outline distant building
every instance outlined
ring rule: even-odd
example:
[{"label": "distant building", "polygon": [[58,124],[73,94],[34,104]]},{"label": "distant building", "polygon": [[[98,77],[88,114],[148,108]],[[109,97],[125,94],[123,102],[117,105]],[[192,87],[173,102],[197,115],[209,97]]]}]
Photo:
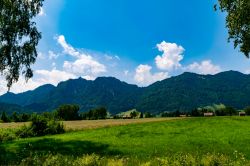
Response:
[{"label": "distant building", "polygon": [[180,115],[180,117],[187,117],[187,115]]},{"label": "distant building", "polygon": [[214,116],[214,113],[212,112],[206,112],[208,113],[204,113],[204,117],[209,117]]},{"label": "distant building", "polygon": [[246,113],[244,112],[239,112],[239,116],[246,116]]},{"label": "distant building", "polygon": [[132,118],[131,115],[123,115],[122,118],[125,119],[131,119]]}]

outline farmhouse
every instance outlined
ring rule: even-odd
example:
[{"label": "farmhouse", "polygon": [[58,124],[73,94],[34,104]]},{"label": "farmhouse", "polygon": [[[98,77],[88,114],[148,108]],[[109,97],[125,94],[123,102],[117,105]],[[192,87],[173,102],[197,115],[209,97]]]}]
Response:
[{"label": "farmhouse", "polygon": [[244,112],[239,112],[239,116],[246,116],[246,113]]},{"label": "farmhouse", "polygon": [[208,113],[204,113],[204,117],[209,117],[214,116],[214,113],[212,112],[206,112]]}]

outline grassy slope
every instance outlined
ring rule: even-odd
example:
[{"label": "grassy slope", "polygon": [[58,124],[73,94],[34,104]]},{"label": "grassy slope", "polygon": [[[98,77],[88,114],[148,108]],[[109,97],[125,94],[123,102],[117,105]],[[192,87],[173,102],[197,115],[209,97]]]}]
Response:
[{"label": "grassy slope", "polygon": [[104,156],[121,156],[136,157],[142,160],[147,160],[148,158],[166,156],[179,152],[184,153],[190,153],[196,155],[203,155],[207,153],[222,153],[233,157],[233,154],[236,150],[246,155],[246,159],[250,159],[250,131],[249,127],[250,123],[250,117],[216,117],[214,118],[194,118],[161,122],[156,122],[141,124],[132,124],[125,126],[119,126],[108,128],[102,128],[68,133],[59,135],[25,139],[0,144],[0,159],[8,161],[19,160],[28,156],[31,152],[46,153],[50,152],[65,155],[69,155],[80,156],[89,153],[89,154],[94,153]]}]

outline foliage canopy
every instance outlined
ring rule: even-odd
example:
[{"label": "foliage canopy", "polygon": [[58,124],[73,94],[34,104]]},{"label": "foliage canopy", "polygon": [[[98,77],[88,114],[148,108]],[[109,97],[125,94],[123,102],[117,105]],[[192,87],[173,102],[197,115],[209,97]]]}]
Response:
[{"label": "foliage canopy", "polygon": [[[248,0],[219,0],[219,7],[222,12],[227,12],[226,22],[226,26],[228,29],[228,35],[229,33],[228,41],[233,40],[234,42],[234,46],[235,48],[239,46],[240,47],[240,51],[244,53],[244,55],[248,57],[249,59],[250,47],[250,1]],[[216,10],[216,5],[215,8]]]},{"label": "foliage canopy", "polygon": [[24,75],[26,80],[27,80],[33,76],[31,65],[34,64],[37,56],[37,52],[36,47],[41,37],[41,33],[36,29],[36,24],[33,19],[40,11],[44,0],[0,0],[0,55],[0,70],[1,74],[5,75],[7,82],[7,86],[10,88],[13,83],[18,81],[20,73]]}]

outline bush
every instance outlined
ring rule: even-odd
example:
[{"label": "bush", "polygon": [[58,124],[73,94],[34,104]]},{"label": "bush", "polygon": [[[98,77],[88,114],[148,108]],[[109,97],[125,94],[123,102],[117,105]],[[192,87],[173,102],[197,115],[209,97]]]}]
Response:
[{"label": "bush", "polygon": [[64,133],[65,131],[63,124],[61,122],[46,118],[43,116],[39,115],[35,115],[32,117],[32,121],[31,126],[25,126],[23,127],[15,133],[19,136],[19,137],[24,138],[28,137],[41,136],[53,134],[57,134]]},{"label": "bush", "polygon": [[12,140],[16,139],[15,131],[12,129],[0,129],[0,142]]},{"label": "bush", "polygon": [[153,157],[148,160],[142,161],[140,159],[132,157],[132,158],[127,157],[123,157],[115,156],[117,157],[104,156],[100,156],[95,154],[85,155],[77,157],[58,154],[54,154],[48,153],[50,154],[44,155],[32,154],[27,158],[21,161],[20,165],[41,165],[42,162],[44,166],[45,165],[63,165],[86,166],[101,166],[105,165],[110,166],[126,166],[131,165],[150,166],[154,166],[156,165],[163,166],[167,165],[172,166],[222,166],[226,165],[237,166],[244,166],[250,164],[249,160],[245,160],[244,156],[241,154],[235,153],[235,158],[230,157],[222,154],[207,154],[200,156],[189,154],[184,154],[178,153],[171,156],[165,157]]}]

